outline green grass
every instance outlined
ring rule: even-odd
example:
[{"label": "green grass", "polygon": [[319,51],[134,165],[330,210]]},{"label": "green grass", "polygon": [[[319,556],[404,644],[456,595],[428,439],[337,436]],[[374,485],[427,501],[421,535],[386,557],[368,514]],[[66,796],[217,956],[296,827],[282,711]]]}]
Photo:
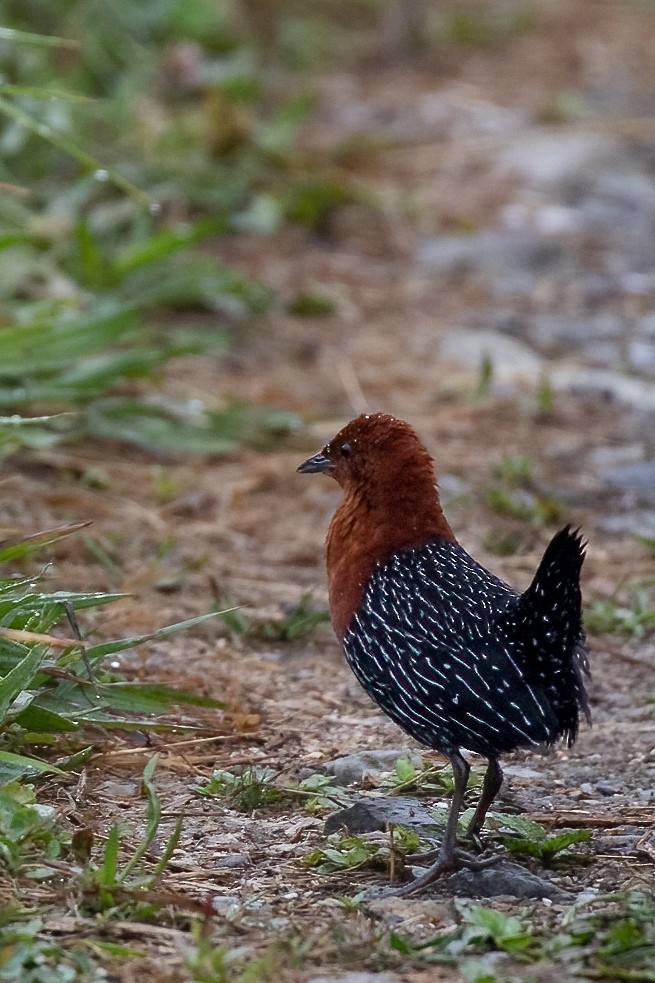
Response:
[{"label": "green grass", "polygon": [[637,639],[641,639],[655,630],[655,593],[650,583],[618,591],[613,598],[592,598],[585,607],[584,619],[586,630],[596,635],[608,634]]},{"label": "green grass", "polygon": [[[77,614],[120,600],[123,595],[92,592],[72,592],[44,590],[44,574],[19,578],[6,573],[0,580],[0,783],[45,772],[57,774],[77,766],[92,749],[85,734],[90,727],[131,730],[173,727],[173,719],[166,720],[174,705],[221,706],[216,702],[153,683],[131,682],[105,667],[108,658],[152,640],[164,639],[216,616],[210,613],[140,636],[95,643],[79,634]],[[24,542],[8,542],[0,550],[0,564],[24,560],[45,546],[77,531],[82,524],[39,532]],[[35,753],[36,748],[49,748],[47,759]],[[59,746],[67,750],[63,758],[56,756]]]},{"label": "green grass", "polygon": [[220,607],[224,609],[221,618],[226,627],[233,635],[253,639],[278,642],[294,642],[310,636],[318,626],[329,621],[329,612],[324,608],[314,606],[311,593],[304,594],[298,603],[290,607],[278,618],[255,619],[239,608],[234,608],[233,600],[223,593],[219,593],[218,602]]},{"label": "green grass", "polygon": [[602,896],[594,900],[572,905],[563,912],[540,924],[524,913],[515,914],[462,901],[454,902],[458,912],[458,926],[418,942],[407,936],[392,932],[386,941],[391,949],[403,958],[405,966],[435,964],[456,967],[459,974],[469,983],[505,983],[509,980],[525,983],[538,977],[539,966],[548,965],[552,972],[569,981],[599,980],[650,983],[655,979],[655,908],[652,893],[635,891]]},{"label": "green grass", "polygon": [[[263,407],[256,425],[246,409],[188,406],[150,397],[152,380],[169,362],[193,354],[222,355],[240,324],[259,322],[275,301],[273,290],[226,267],[209,244],[242,231],[268,234],[295,220],[317,231],[331,209],[354,198],[346,180],[319,162],[296,159],[297,134],[313,103],[295,82],[272,85],[256,32],[247,33],[234,5],[198,0],[186,5],[172,0],[117,1],[109,7],[80,0],[69,0],[45,11],[30,4],[14,5],[0,42],[0,182],[0,327],[0,453],[92,438],[116,440],[156,452],[226,453],[255,437],[260,443],[277,428],[278,437],[297,425],[295,418],[269,425],[276,413]],[[301,317],[330,313],[330,303],[321,297],[300,296],[291,308]],[[14,416],[37,419],[20,426]]]}]

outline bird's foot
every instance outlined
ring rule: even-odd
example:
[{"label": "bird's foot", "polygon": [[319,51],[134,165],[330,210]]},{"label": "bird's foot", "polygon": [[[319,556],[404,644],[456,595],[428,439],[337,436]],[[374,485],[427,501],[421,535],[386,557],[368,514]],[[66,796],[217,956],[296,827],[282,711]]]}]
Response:
[{"label": "bird's foot", "polygon": [[465,869],[473,871],[479,871],[495,865],[502,860],[505,855],[504,851],[490,854],[486,856],[473,856],[461,850],[455,850],[455,855],[457,859],[458,869]]},{"label": "bird's foot", "polygon": [[[428,851],[414,853],[407,855],[407,859],[413,863],[433,863],[440,855],[440,848],[436,848]],[[465,839],[470,841],[477,852],[481,854],[487,849],[477,832],[469,833],[466,834]],[[455,850],[456,855],[465,856],[469,856],[463,852],[465,851]]]},{"label": "bird's foot", "polygon": [[416,894],[446,874],[450,874],[462,869],[474,871],[479,871],[496,864],[503,858],[504,852],[496,853],[486,857],[475,857],[458,848],[444,854],[439,851],[433,851],[420,855],[412,855],[410,859],[414,861],[420,857],[428,862],[431,858],[435,862],[423,873],[400,886],[385,891],[384,897],[406,897]]}]

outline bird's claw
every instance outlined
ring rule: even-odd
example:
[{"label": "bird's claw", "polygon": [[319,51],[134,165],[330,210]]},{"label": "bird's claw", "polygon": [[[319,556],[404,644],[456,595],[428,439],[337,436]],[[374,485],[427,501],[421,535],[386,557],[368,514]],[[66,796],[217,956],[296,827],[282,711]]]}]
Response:
[{"label": "bird's claw", "polygon": [[495,865],[502,860],[504,856],[504,852],[497,852],[487,856],[474,857],[464,851],[456,850],[455,854],[458,863],[458,867],[473,871],[479,871]]},{"label": "bird's claw", "polygon": [[504,852],[498,852],[486,857],[474,857],[462,850],[456,848],[450,856],[443,856],[439,859],[439,852],[434,850],[431,854],[415,855],[411,857],[412,861],[421,855],[425,860],[436,855],[435,863],[420,875],[416,876],[410,872],[410,879],[399,887],[386,890],[382,897],[407,897],[430,885],[444,875],[454,873],[462,869],[477,871],[483,870],[500,862],[504,856]]}]

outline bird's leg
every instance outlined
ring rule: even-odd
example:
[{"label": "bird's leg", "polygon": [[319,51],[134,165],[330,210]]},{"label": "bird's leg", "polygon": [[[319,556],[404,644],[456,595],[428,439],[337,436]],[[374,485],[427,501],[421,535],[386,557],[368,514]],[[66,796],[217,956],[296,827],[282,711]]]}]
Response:
[{"label": "bird's leg", "polygon": [[455,849],[456,842],[457,824],[463,803],[469,775],[470,767],[463,757],[456,750],[450,758],[453,771],[455,787],[444,835],[434,863],[419,877],[396,889],[391,893],[401,897],[410,895],[435,881],[443,874],[462,866],[466,865],[458,855]]},{"label": "bird's leg", "polygon": [[465,838],[472,839],[476,846],[481,847],[479,838],[488,810],[502,786],[503,780],[503,774],[498,759],[492,756],[488,760],[488,764],[479,801],[474,814],[465,833]]},{"label": "bird's leg", "polygon": [[[503,774],[497,758],[490,756],[478,805],[465,833],[465,839],[472,840],[477,849],[481,851],[483,847],[479,837],[489,808],[501,788],[503,781]],[[439,856],[440,848],[422,853],[410,854],[412,861],[423,862],[432,862]],[[459,856],[465,858],[466,854],[462,852]]]}]

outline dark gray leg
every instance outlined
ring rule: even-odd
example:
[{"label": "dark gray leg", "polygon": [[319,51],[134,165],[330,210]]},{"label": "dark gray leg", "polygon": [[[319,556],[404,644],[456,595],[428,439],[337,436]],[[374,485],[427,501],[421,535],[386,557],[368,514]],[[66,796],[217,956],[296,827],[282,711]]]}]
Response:
[{"label": "dark gray leg", "polygon": [[420,890],[437,879],[443,874],[462,866],[461,860],[457,856],[455,848],[458,819],[462,808],[470,770],[470,766],[458,752],[454,752],[450,759],[453,770],[455,787],[443,839],[435,861],[422,875],[392,892],[398,896],[406,896]]},{"label": "dark gray leg", "polygon": [[466,832],[466,837],[476,839],[481,832],[488,810],[502,786],[503,780],[503,774],[498,759],[494,757],[490,757],[479,802]]}]

